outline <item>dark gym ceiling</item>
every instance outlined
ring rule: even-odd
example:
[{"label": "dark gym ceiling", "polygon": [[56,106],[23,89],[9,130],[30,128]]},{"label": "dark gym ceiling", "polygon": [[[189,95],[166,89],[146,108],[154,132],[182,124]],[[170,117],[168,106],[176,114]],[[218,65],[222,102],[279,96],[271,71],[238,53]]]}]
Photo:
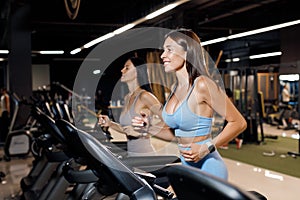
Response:
[{"label": "dark gym ceiling", "polygon": [[[42,50],[56,50],[63,49],[66,53],[62,57],[70,59],[74,57],[68,53],[74,49],[82,46],[88,42],[98,37],[115,30],[127,24],[143,17],[159,8],[175,1],[173,0],[112,0],[108,1],[96,0],[53,0],[49,1],[41,0],[1,0],[1,43],[0,49],[9,49],[9,44],[8,40],[9,36],[9,19],[14,7],[29,4],[31,5],[30,17],[31,37],[31,48],[33,51]],[[138,25],[137,27],[159,27],[170,28],[183,27],[193,29],[200,37],[204,41],[256,29],[300,19],[299,7],[296,0],[190,0],[161,16]],[[213,45],[207,47],[213,57],[216,58],[221,50],[223,51],[222,57],[222,61],[229,57],[242,56],[248,56],[251,54],[276,51],[280,50],[280,38],[279,31],[266,32],[268,33],[228,41]],[[65,6],[65,2],[80,2],[78,13],[74,19],[68,17]],[[268,62],[280,62],[276,59]],[[83,53],[75,56],[84,56]]]}]

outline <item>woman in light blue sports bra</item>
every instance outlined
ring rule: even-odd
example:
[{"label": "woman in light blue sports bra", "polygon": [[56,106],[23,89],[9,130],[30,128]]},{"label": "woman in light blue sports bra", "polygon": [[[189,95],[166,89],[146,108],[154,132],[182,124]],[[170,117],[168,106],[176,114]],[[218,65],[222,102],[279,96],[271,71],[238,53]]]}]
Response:
[{"label": "woman in light blue sports bra", "polygon": [[161,115],[160,108],[161,108],[161,104],[155,96],[151,93],[152,91],[149,83],[147,71],[147,66],[144,60],[140,58],[136,57],[131,57],[126,61],[122,70],[121,82],[125,82],[128,86],[129,92],[125,97],[125,104],[120,116],[119,123],[114,122],[110,120],[108,116],[104,115],[99,115],[99,124],[102,126],[107,127],[127,136],[127,151],[129,156],[140,156],[155,155],[155,150],[151,143],[150,136],[146,132],[147,127],[143,127],[141,131],[135,131],[131,125],[131,121],[135,116],[139,116],[144,113],[148,117],[154,114],[158,114]]},{"label": "woman in light blue sports bra", "polygon": [[[246,129],[246,122],[244,118],[233,104],[227,97],[225,92],[221,88],[212,78],[209,72],[205,59],[204,52],[201,46],[199,37],[193,31],[185,29],[180,29],[169,32],[166,36],[163,47],[164,51],[161,55],[165,72],[175,72],[177,81],[162,110],[162,116],[166,124],[171,128],[175,130],[175,135],[177,139],[182,163],[185,165],[193,166],[213,175],[224,179],[228,179],[228,174],[226,165],[217,150],[218,147],[230,141]],[[224,129],[214,138],[212,136],[213,117],[215,112],[224,117],[228,122]]]}]

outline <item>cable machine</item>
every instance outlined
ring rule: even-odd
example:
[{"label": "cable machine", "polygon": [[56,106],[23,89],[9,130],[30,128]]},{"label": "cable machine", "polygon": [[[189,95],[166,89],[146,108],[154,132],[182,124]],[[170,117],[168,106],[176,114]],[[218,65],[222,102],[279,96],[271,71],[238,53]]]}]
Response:
[{"label": "cable machine", "polygon": [[[238,109],[242,114],[245,118],[247,122],[247,128],[242,134],[244,143],[258,143],[264,142],[263,118],[263,97],[258,90],[258,85],[257,74],[258,68],[250,67],[252,68],[244,67],[242,68],[219,69],[223,77],[225,88],[229,88],[233,91],[235,104]],[[260,137],[258,134],[258,125],[260,128]]]}]

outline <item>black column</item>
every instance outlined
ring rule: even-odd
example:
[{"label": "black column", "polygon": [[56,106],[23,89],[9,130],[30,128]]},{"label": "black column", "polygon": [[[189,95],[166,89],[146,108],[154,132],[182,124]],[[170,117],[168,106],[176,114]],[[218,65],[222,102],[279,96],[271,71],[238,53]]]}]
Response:
[{"label": "black column", "polygon": [[32,95],[32,77],[31,54],[31,40],[30,17],[30,4],[28,3],[16,3],[12,3],[11,7],[9,34],[9,45],[8,68],[8,80],[9,84],[8,88],[10,92],[14,92],[18,95],[28,97]]}]

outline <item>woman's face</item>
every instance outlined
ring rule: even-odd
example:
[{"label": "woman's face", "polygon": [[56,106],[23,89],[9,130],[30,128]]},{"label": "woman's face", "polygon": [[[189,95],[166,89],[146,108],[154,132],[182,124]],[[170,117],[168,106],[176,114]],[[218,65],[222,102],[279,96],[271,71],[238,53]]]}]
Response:
[{"label": "woman's face", "polygon": [[128,82],[133,80],[136,79],[137,75],[136,67],[135,67],[131,61],[132,60],[127,60],[124,65],[123,69],[121,71],[122,74],[121,78],[121,82]]},{"label": "woman's face", "polygon": [[162,54],[161,55],[161,59],[163,60],[163,64],[166,72],[171,72],[176,71],[180,69],[185,66],[186,55],[186,51],[184,51],[183,47],[179,45],[173,40],[169,37],[167,37],[164,43],[164,47],[163,45],[164,50]]}]

